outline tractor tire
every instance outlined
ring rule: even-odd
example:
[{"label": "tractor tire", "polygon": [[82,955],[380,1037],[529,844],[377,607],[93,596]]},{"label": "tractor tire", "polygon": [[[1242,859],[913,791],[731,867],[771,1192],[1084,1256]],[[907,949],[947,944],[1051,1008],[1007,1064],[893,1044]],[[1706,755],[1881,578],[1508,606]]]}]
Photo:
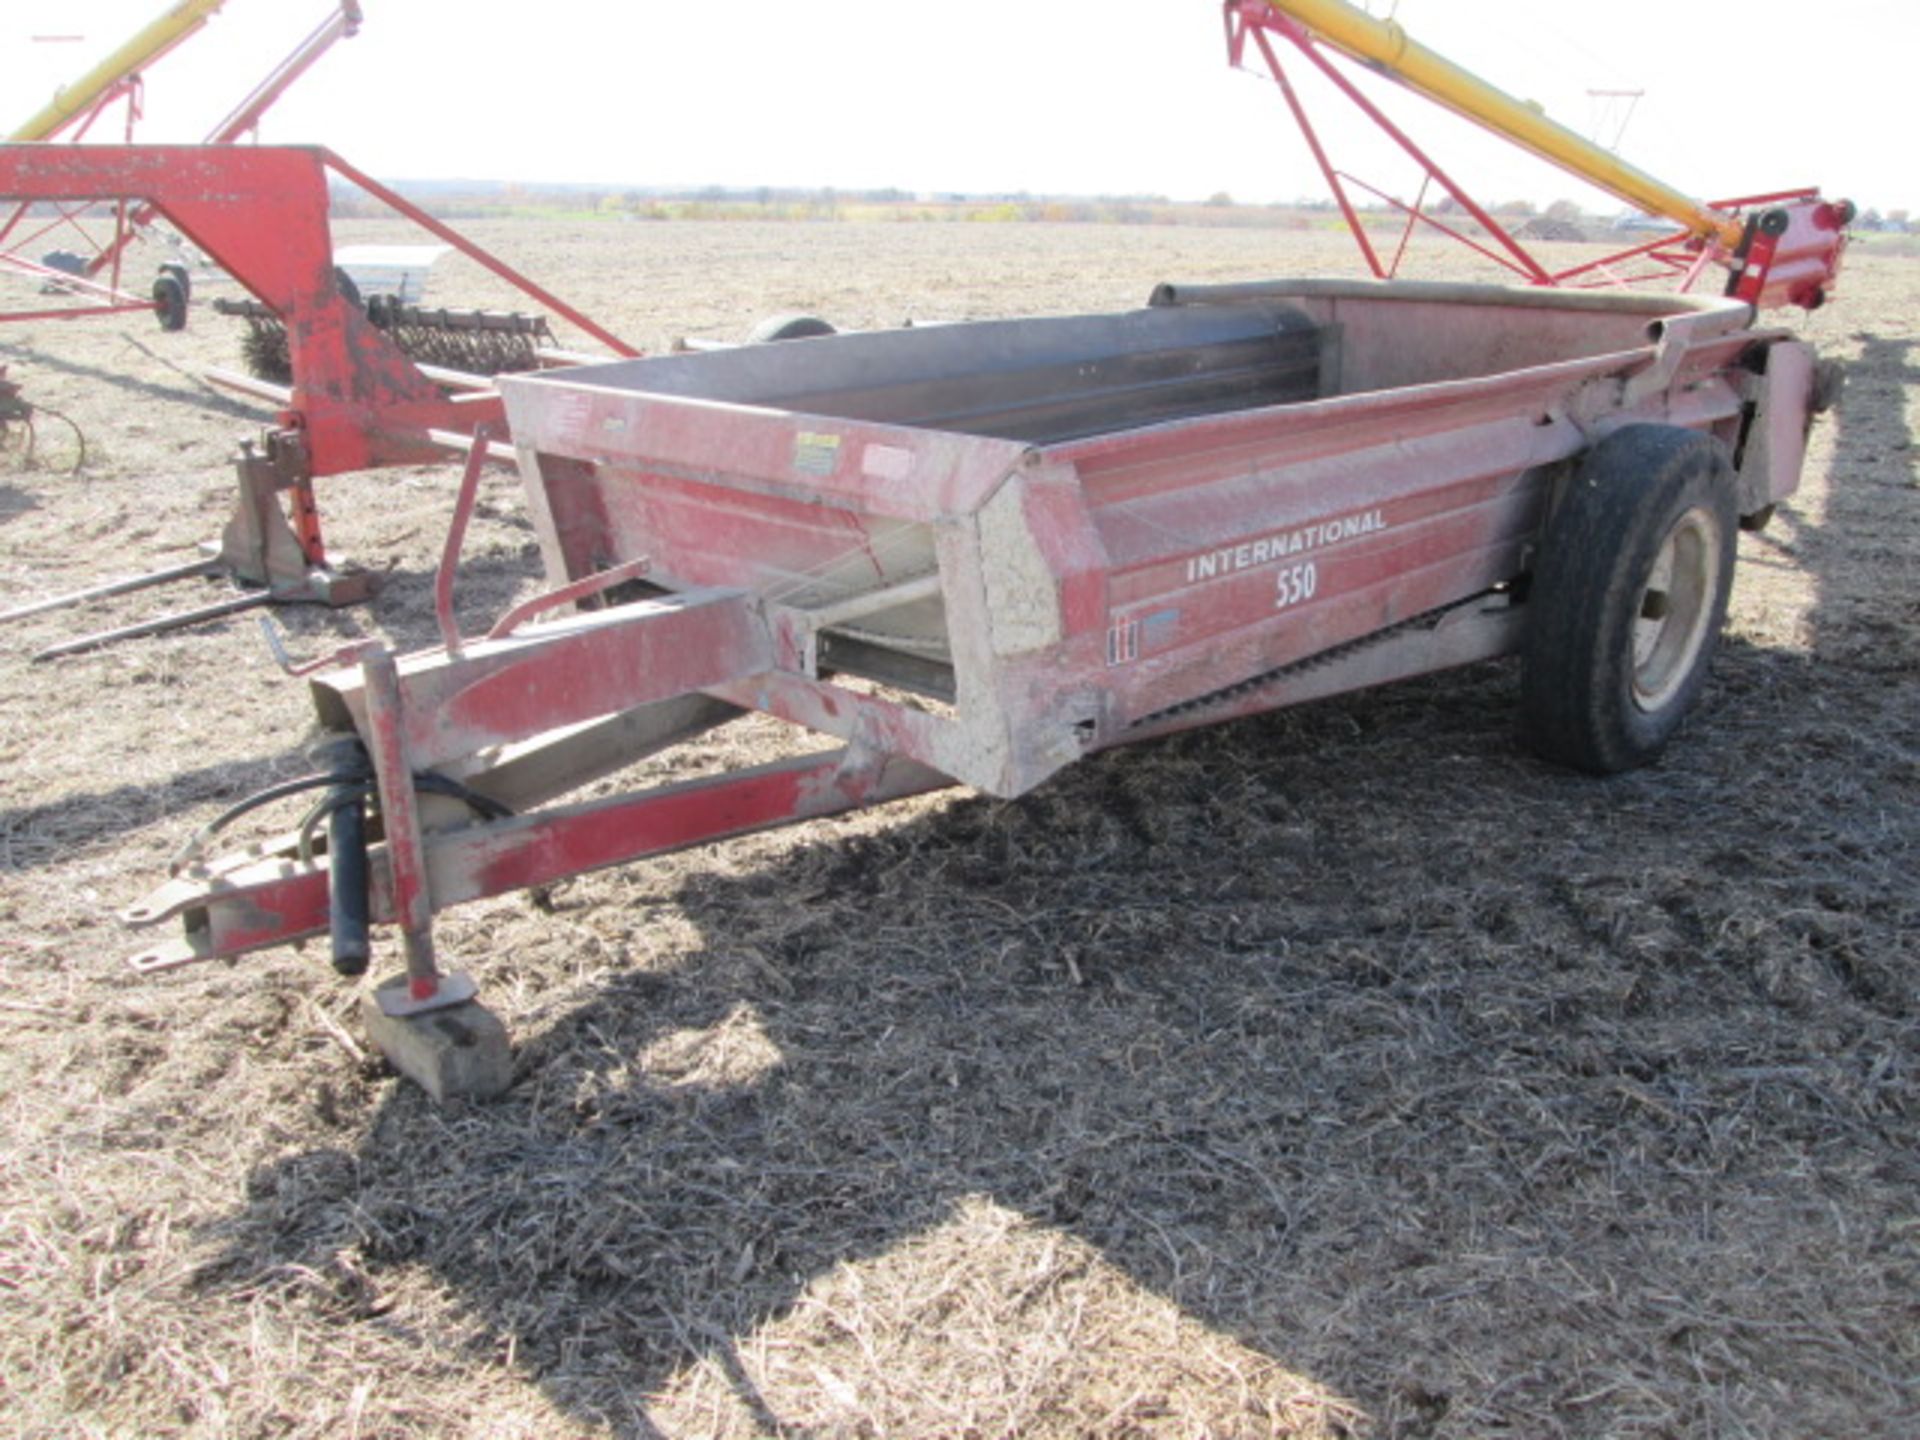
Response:
[{"label": "tractor tire", "polygon": [[756,325],[749,336],[749,343],[755,344],[834,335],[838,332],[832,324],[815,316],[795,313],[772,316]]},{"label": "tractor tire", "polygon": [[176,332],[184,330],[187,324],[189,293],[183,277],[164,271],[154,281],[151,293],[159,326],[163,332]]},{"label": "tractor tire", "polygon": [[1609,775],[1653,762],[1676,732],[1702,691],[1727,608],[1736,556],[1737,524],[1734,477],[1721,447],[1705,435],[1664,425],[1638,424],[1614,432],[1588,452],[1547,526],[1526,602],[1521,703],[1523,737],[1542,758],[1591,773]]}]

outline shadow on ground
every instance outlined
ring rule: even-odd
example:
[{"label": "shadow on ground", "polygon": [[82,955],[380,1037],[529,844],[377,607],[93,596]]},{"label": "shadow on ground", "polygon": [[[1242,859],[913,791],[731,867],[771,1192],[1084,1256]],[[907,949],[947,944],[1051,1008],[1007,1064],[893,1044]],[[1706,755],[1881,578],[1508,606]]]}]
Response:
[{"label": "shadow on ground", "polygon": [[39,507],[39,501],[31,492],[10,484],[0,483],[0,524],[4,522]]},{"label": "shadow on ground", "polygon": [[[1084,1241],[1139,1288],[1366,1407],[1395,1435],[1562,1430],[1600,1384],[1664,1391],[1688,1434],[1740,1407],[1697,1383],[1697,1366],[1723,1351],[1802,1396],[1799,1416],[1915,1413],[1887,1318],[1899,1308],[1894,1273],[1833,1293],[1848,1212],[1874,1213],[1917,1174],[1898,1118],[1912,1091],[1910,996],[1844,944],[1912,921],[1884,888],[1878,917],[1828,911],[1774,807],[1698,767],[1709,741],[1683,747],[1670,770],[1597,786],[1518,759],[1505,730],[1510,677],[1496,668],[1100,758],[1015,805],[965,798],[925,818],[659,884],[638,871],[561,915],[589,927],[610,971],[586,996],[519,1016],[518,1086],[507,1099],[435,1126],[419,1093],[393,1089],[358,1152],[319,1147],[258,1172],[204,1283],[214,1290],[357,1257],[350,1291],[424,1265],[458,1298],[477,1332],[582,1419],[646,1434],[646,1398],[711,1358],[767,1429],[788,1418],[747,1354],[838,1266],[895,1254],[977,1196]],[[486,982],[504,994],[549,983],[554,956],[497,955]],[[642,964],[648,927],[676,911],[701,938],[667,966]],[[1824,1350],[1771,1329],[1782,1310],[1855,1340]]]},{"label": "shadow on ground", "polygon": [[260,401],[251,401],[219,390],[203,378],[177,365],[129,335],[124,338],[149,357],[179,376],[180,385],[161,384],[131,375],[121,370],[105,369],[44,351],[36,347],[14,343],[0,343],[0,356],[117,389],[146,400],[185,404],[231,418],[257,423],[271,423],[274,410]]},{"label": "shadow on ground", "polygon": [[[151,782],[121,784],[41,804],[0,809],[0,875],[70,862],[91,844],[125,838],[131,832],[161,824],[207,800],[235,801],[303,770],[298,752],[243,761],[225,760]],[[144,878],[155,885],[165,876],[157,872]]]}]

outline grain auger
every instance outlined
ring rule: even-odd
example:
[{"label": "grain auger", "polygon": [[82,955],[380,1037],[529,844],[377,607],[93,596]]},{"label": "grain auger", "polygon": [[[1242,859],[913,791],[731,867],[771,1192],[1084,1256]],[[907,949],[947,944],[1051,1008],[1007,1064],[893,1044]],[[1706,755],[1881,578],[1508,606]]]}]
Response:
[{"label": "grain auger", "polygon": [[[492,374],[566,362],[543,315],[452,310],[379,294],[362,298],[332,252],[328,184],[344,180],[620,354],[633,352],[604,329],[466,238],[326,150],[241,146],[276,100],[339,40],[355,34],[364,20],[358,0],[345,0],[197,146],[54,143],[83,140],[114,106],[125,104],[130,139],[147,70],[202,29],[226,0],[178,0],[16,129],[0,156],[0,270],[57,290],[60,303],[0,314],[0,320],[60,320],[151,311],[165,330],[185,327],[192,295],[189,266],[165,263],[146,296],[123,286],[122,259],[129,245],[162,217],[250,292],[247,299],[214,303],[247,319],[251,377],[215,370],[208,378],[275,406],[279,422],[235,457],[239,491],[229,523],[196,559],[63,595],[34,599],[0,614],[1,623],[177,580],[227,576],[240,588],[213,602],[51,645],[34,658],[51,658],[118,640],[205,622],[264,604],[353,604],[370,595],[376,577],[342,564],[324,546],[313,482],[316,477],[380,466],[429,462],[463,449],[475,427],[491,419],[504,442],[497,397],[488,394]],[[6,416],[31,439],[32,410],[16,381],[7,383]],[[86,249],[33,261],[23,251],[55,233]],[[81,223],[104,202],[111,227],[103,238]]]},{"label": "grain auger", "polygon": [[[1724,294],[1762,308],[1783,304],[1815,309],[1829,297],[1840,266],[1854,208],[1848,200],[1824,200],[1816,187],[1702,202],[1656,178],[1416,42],[1395,20],[1374,18],[1342,0],[1226,0],[1224,11],[1231,62],[1241,66],[1251,45],[1277,83],[1372,274],[1385,280],[1396,273],[1416,226],[1456,240],[1531,285],[1603,286],[1660,280],[1690,291],[1712,267],[1725,271]],[[1331,55],[1364,67],[1516,144],[1522,149],[1645,212],[1673,222],[1673,232],[1557,271],[1537,256],[1365,94]],[[1397,198],[1336,167],[1285,68],[1278,42],[1291,46],[1422,170],[1421,190],[1412,202]],[[1388,206],[1405,218],[1395,251],[1384,260],[1358,213],[1355,189]],[[1477,230],[1426,208],[1426,197],[1437,188]]]},{"label": "grain auger", "polygon": [[[192,295],[192,270],[178,261],[162,264],[148,296],[132,293],[122,282],[122,260],[132,241],[149,230],[158,212],[150,202],[115,205],[104,237],[95,237],[83,223],[86,202],[55,202],[51,218],[36,209],[47,197],[24,197],[0,223],[0,270],[39,281],[46,290],[70,297],[65,304],[0,315],[0,320],[70,319],[151,309],[165,330],[185,327]],[[84,139],[113,105],[125,102],[127,139],[131,141],[147,70],[202,30],[227,0],[178,0],[13,130],[9,144]],[[515,312],[499,313],[404,303],[417,297],[371,295],[364,304],[370,319],[404,354],[424,364],[484,375],[537,367],[536,348],[554,343],[546,317]],[[270,107],[336,43],[357,33],[365,19],[358,0],[337,0],[337,7],[206,135],[205,146],[234,144],[254,135]],[[283,384],[291,378],[291,359],[285,321],[275,309],[256,299],[218,297],[212,308],[247,321],[242,353],[250,374]],[[31,258],[25,252],[50,237],[75,246]],[[351,301],[361,303],[350,282],[341,285]]]}]

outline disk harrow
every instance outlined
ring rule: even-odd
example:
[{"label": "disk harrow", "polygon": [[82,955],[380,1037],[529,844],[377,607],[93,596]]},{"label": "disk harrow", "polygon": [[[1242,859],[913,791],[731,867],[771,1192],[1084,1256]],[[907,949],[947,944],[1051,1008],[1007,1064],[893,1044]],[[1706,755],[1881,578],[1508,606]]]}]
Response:
[{"label": "disk harrow", "polygon": [[[372,296],[361,307],[371,325],[394,342],[400,352],[416,363],[482,377],[533,370],[542,366],[541,349],[553,350],[556,340],[545,317],[517,312],[454,309],[405,303],[389,296]],[[277,313],[257,300],[219,297],[212,304],[218,314],[245,319],[248,328],[241,348],[249,374],[284,385],[293,379],[293,366],[286,324]]]}]

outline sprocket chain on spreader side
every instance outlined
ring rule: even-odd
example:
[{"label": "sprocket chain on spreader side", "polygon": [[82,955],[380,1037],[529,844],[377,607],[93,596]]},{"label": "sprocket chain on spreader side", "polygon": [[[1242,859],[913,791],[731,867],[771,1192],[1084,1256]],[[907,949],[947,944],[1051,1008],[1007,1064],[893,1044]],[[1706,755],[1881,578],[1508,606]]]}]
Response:
[{"label": "sprocket chain on spreader side", "polygon": [[1367,634],[1221,688],[1151,713],[1129,723],[1128,729],[1140,729],[1213,708],[1238,699],[1286,679],[1337,662],[1408,631],[1433,625],[1452,612],[1483,601],[1494,592],[1486,591],[1421,613]]}]

